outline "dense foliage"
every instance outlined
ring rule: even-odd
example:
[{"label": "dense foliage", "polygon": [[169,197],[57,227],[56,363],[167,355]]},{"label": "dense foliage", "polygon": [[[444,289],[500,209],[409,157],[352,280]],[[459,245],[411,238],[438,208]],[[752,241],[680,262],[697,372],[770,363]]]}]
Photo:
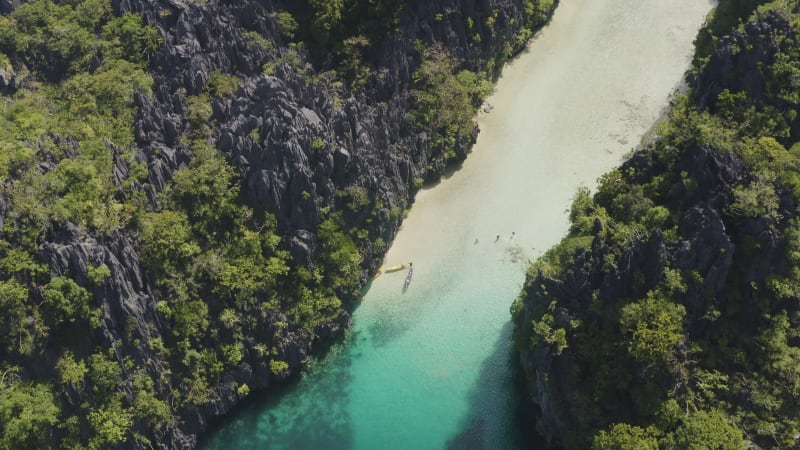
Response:
[{"label": "dense foliage", "polygon": [[460,141],[471,141],[474,128],[473,117],[479,104],[491,91],[492,85],[485,77],[465,69],[457,72],[455,61],[440,46],[422,50],[423,62],[414,74],[414,79],[418,87],[414,92],[416,107],[411,115],[414,123],[430,125],[436,133],[434,145],[440,151],[444,151],[447,160],[456,158],[455,148]]},{"label": "dense foliage", "polygon": [[[338,63],[346,65],[348,57],[352,57],[353,43],[359,43],[360,51],[359,57],[369,57],[368,48],[376,47],[389,35],[398,29],[402,12],[414,13],[421,2],[414,0],[305,0],[297,2],[293,2],[282,16],[286,36],[297,41],[305,41],[319,58],[334,54]],[[516,42],[510,43],[506,53],[497,55],[501,62],[498,66],[529,40],[535,30],[545,22],[554,8],[555,0],[521,0],[524,23]],[[496,13],[482,23],[476,23],[472,17],[468,17],[465,24],[474,42],[481,43],[481,35],[495,32],[494,25]],[[454,11],[443,11],[435,15],[436,22],[441,22],[446,14],[450,14]],[[304,24],[298,28],[298,23]]]},{"label": "dense foliage", "polygon": [[[150,175],[133,142],[134,90],[148,96],[153,82],[147,71],[147,61],[160,45],[159,35],[136,14],[115,15],[108,0],[91,0],[54,3],[49,0],[31,0],[0,20],[0,58],[18,70],[20,87],[0,104],[0,172],[5,221],[0,239],[0,307],[7,323],[0,335],[0,448],[42,447],[57,441],[62,447],[85,446],[100,448],[133,438],[145,443],[146,439],[131,430],[161,427],[174,421],[174,413],[187,405],[203,403],[225,369],[240,362],[243,336],[252,336],[256,322],[247,318],[260,311],[286,312],[295,327],[315,328],[341,312],[341,297],[354,295],[360,276],[359,252],[333,215],[320,226],[321,265],[314,274],[299,274],[306,269],[290,268],[273,220],[267,212],[254,213],[239,200],[239,181],[227,161],[209,144],[210,96],[230,94],[237,80],[214,73],[204,94],[189,99],[189,118],[196,127],[184,139],[194,150],[194,157],[154,199],[142,187]],[[88,281],[77,274],[53,274],[42,259],[39,246],[63,230],[76,226],[101,240],[124,232],[139,239],[142,263],[159,288],[158,313],[173,333],[147,343],[170,378],[154,381],[187,388],[175,389],[168,400],[157,393],[146,361],[120,360],[114,348],[86,348],[86,333],[96,333],[104,317],[93,295],[102,295],[101,283],[111,274],[107,266],[88,267]],[[276,374],[286,370],[271,336],[260,336],[262,348]],[[69,401],[73,390],[91,400],[75,408]],[[61,349],[56,358],[44,363],[40,355],[50,348]],[[124,174],[115,173],[115,167],[124,167]],[[238,389],[245,396],[247,385]]]},{"label": "dense foliage", "polygon": [[[38,247],[49,234],[70,222],[102,235],[127,227],[143,207],[142,197],[132,186],[147,173],[132,148],[133,90],[148,93],[153,81],[145,71],[147,58],[160,44],[154,29],[143,26],[139,15],[114,16],[109,1],[92,1],[55,4],[47,0],[27,2],[8,17],[0,16],[0,59],[9,61],[25,79],[12,98],[4,97],[0,112],[0,172],[3,202],[7,210],[0,239],[0,304],[7,324],[0,338],[0,432],[3,448],[27,448],[48,446],[53,435],[63,435],[62,445],[69,447],[78,443],[80,426],[94,430],[86,444],[96,448],[123,440],[131,424],[133,407],[122,407],[123,394],[117,387],[132,380],[121,380],[119,364],[108,359],[107,349],[92,349],[77,356],[66,349],[50,366],[37,367],[38,376],[20,371],[49,347],[63,348],[58,343],[79,344],[79,330],[97,329],[102,316],[90,294],[91,286],[81,285],[69,276],[53,274],[37,255]],[[91,404],[83,405],[81,414],[71,415],[62,409],[64,398],[59,395],[67,389],[93,389]],[[139,407],[158,412],[161,421],[169,421],[170,413],[166,403],[152,397],[152,386],[137,386],[134,391]],[[115,158],[124,162],[130,175],[120,184],[110,176]],[[100,282],[107,274],[107,267],[92,268],[93,282]]]},{"label": "dense foliage", "polygon": [[[760,6],[758,1],[722,2],[714,20],[703,32],[719,36],[726,25],[730,36],[698,49],[692,89],[674,103],[667,120],[658,127],[656,140],[619,168],[603,176],[594,195],[584,188],[575,195],[571,210],[570,234],[531,267],[525,290],[512,309],[516,325],[515,337],[528,377],[540,407],[549,406],[540,423],[567,448],[794,448],[800,431],[800,333],[800,272],[798,254],[800,182],[800,123],[797,119],[800,65],[800,14],[796,2],[777,0]],[[748,20],[739,21],[735,15],[753,13]]]},{"label": "dense foliage", "polygon": [[[527,43],[534,31],[546,21],[555,6],[554,0],[523,0],[522,7],[524,25],[513,39],[500,38],[500,50],[483,67],[480,61],[461,60],[448,52],[441,43],[415,42],[416,56],[421,62],[413,74],[413,109],[408,116],[410,125],[432,134],[435,159],[441,159],[446,165],[463,159],[477,132],[473,119],[482,100],[491,92],[492,82],[505,62]],[[279,14],[284,36],[291,41],[294,48],[307,48],[323,70],[331,69],[354,90],[362,89],[383,40],[398,28],[401,12],[412,12],[421,6],[415,1],[359,0],[338,0],[334,1],[307,0],[290,5],[288,10]],[[470,37],[471,45],[480,46],[483,34],[499,35],[495,25],[498,15],[497,11],[483,21],[477,22],[469,16],[463,25]],[[434,23],[443,22],[445,15],[455,13],[446,10],[435,15]],[[265,67],[266,73],[274,73],[274,63]],[[435,170],[427,170],[431,180],[438,175]]]}]

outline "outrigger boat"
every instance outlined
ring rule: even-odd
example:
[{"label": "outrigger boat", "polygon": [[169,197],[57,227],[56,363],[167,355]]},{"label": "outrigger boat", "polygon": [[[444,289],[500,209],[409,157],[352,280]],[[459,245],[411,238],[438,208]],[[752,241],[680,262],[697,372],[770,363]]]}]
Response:
[{"label": "outrigger boat", "polygon": [[413,272],[413,268],[409,268],[409,270],[404,283],[403,288],[403,292],[405,292],[408,288],[412,279]]}]

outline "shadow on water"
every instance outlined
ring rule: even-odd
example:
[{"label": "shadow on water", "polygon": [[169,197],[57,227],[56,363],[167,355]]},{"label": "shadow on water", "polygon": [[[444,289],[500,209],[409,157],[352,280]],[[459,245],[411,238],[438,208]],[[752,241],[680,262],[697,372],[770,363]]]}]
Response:
[{"label": "shadow on water", "polygon": [[476,450],[505,448],[510,449],[529,449],[542,450],[548,448],[543,438],[535,433],[533,419],[524,401],[522,375],[513,359],[512,337],[513,325],[510,320],[503,326],[491,355],[483,361],[478,379],[469,396],[471,407],[461,426],[461,431],[448,441],[447,450]]},{"label": "shadow on water", "polygon": [[334,450],[353,448],[352,428],[347,412],[348,388],[351,384],[352,375],[350,371],[353,355],[347,348],[356,345],[355,339],[347,338],[333,346],[324,356],[320,356],[305,369],[302,374],[281,385],[275,386],[255,393],[235,408],[233,412],[216,421],[200,443],[199,448],[206,450],[229,449],[277,449],[308,450],[325,448]]},{"label": "shadow on water", "polygon": [[378,350],[390,344],[412,330],[433,309],[446,300],[449,294],[450,282],[446,281],[432,286],[412,285],[407,293],[391,296],[387,302],[379,306],[375,306],[368,320],[362,322],[362,326],[368,332],[371,343]]},{"label": "shadow on water", "polygon": [[392,289],[383,288],[364,296],[362,302],[358,307],[366,309],[360,318],[359,328],[366,331],[364,338],[368,339],[372,345],[377,349],[383,348],[401,337],[411,330],[434,308],[446,297],[451,281],[447,280],[427,285],[422,281],[413,283],[404,290],[407,272],[397,272],[381,275],[383,283],[391,283]]},{"label": "shadow on water", "polygon": [[372,320],[370,324],[366,327],[369,332],[372,343],[376,349],[386,347],[394,341],[400,338],[409,330],[413,323],[412,321],[393,318],[392,316],[386,315],[386,316]]}]

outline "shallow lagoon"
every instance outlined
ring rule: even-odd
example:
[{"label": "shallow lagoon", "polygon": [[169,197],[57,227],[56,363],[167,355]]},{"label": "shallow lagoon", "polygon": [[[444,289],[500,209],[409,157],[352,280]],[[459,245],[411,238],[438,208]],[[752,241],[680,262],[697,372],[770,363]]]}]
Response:
[{"label": "shallow lagoon", "polygon": [[518,394],[512,381],[510,306],[522,286],[528,262],[558,241],[567,232],[567,209],[578,186],[593,186],[598,176],[617,165],[659,118],[689,65],[693,38],[713,3],[707,0],[561,0],[553,19],[523,54],[505,69],[494,94],[488,99],[492,112],[478,116],[481,132],[472,153],[460,169],[432,188],[422,190],[386,258],[386,265],[414,261],[414,277],[407,292],[401,291],[406,271],[385,274],[376,279],[354,315],[354,326],[347,339],[314,364],[295,383],[238,409],[206,442],[207,449],[259,448],[294,449],[368,449],[517,448],[536,444],[520,434],[516,413]]}]

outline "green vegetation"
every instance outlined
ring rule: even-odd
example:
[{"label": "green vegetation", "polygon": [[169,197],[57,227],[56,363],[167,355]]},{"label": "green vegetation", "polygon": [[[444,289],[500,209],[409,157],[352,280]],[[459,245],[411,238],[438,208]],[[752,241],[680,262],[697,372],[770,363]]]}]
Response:
[{"label": "green vegetation", "polygon": [[[90,293],[91,286],[83,286],[68,275],[55,276],[37,259],[37,248],[56,225],[68,221],[101,236],[125,227],[133,218],[140,197],[128,184],[117,188],[111,176],[115,157],[132,169],[138,165],[132,145],[133,90],[148,94],[153,80],[145,71],[146,60],[160,45],[155,29],[143,26],[139,15],[113,16],[110,2],[93,0],[55,4],[47,0],[33,0],[19,7],[12,15],[0,17],[0,51],[5,65],[26,66],[31,72],[13,97],[4,97],[0,110],[0,176],[3,182],[2,195],[11,202],[0,243],[0,307],[9,323],[0,334],[0,396],[2,400],[2,440],[4,449],[48,446],[53,433],[64,436],[64,443],[76,442],[80,420],[63,412],[62,388],[67,384],[82,390],[87,378],[98,377],[106,368],[93,354],[88,367],[85,353],[79,360],[67,350],[53,367],[40,367],[41,372],[51,371],[62,384],[52,386],[41,381],[19,379],[19,366],[25,366],[54,341],[71,342],[76,329],[93,330],[100,326],[100,313]],[[92,384],[97,393],[92,406],[99,411],[116,401],[112,393],[121,377],[117,370],[111,389],[106,383]],[[107,266],[99,265],[88,270],[91,281],[98,283],[111,274]],[[99,433],[93,440],[98,445],[119,440],[117,435]]]},{"label": "green vegetation", "polygon": [[[735,26],[741,34],[729,43],[733,64],[720,79],[703,79],[716,72],[706,37],[700,37],[694,76],[696,87],[674,102],[667,121],[658,126],[656,141],[599,180],[596,194],[581,188],[572,202],[569,235],[531,266],[524,292],[513,307],[516,347],[527,357],[545,358],[549,372],[539,374],[556,413],[569,427],[561,442],[566,448],[626,449],[749,448],[787,448],[797,445],[800,417],[797,393],[800,385],[800,305],[800,281],[797,204],[800,194],[797,172],[800,162],[795,71],[800,65],[800,47],[795,38],[800,29],[800,17],[793,2],[723,1],[702,36],[721,36]],[[741,80],[748,70],[756,70],[764,79],[764,90]],[[768,24],[769,34],[737,20],[752,13],[750,20]]]},{"label": "green vegetation", "polygon": [[[110,1],[88,0],[55,4],[48,0],[31,0],[0,20],[2,64],[31,68],[23,87],[0,103],[0,175],[4,183],[2,194],[11,201],[0,243],[0,307],[8,323],[0,334],[0,436],[3,448],[43,447],[55,441],[66,447],[88,446],[94,449],[145,438],[132,434],[133,427],[162,428],[184,406],[206,402],[224,370],[242,363],[244,337],[257,335],[270,346],[277,337],[257,332],[258,321],[249,319],[265,312],[289,311],[293,328],[306,328],[313,333],[317,326],[336,318],[342,311],[342,297],[353,295],[360,273],[359,251],[334,221],[320,228],[323,268],[304,278],[290,270],[287,251],[281,249],[273,216],[244,207],[239,198],[239,181],[231,166],[209,143],[211,120],[210,98],[231,95],[241,83],[237,77],[213,71],[203,92],[186,100],[191,131],[181,138],[195,153],[188,166],[175,172],[169,185],[149,203],[140,187],[150,176],[133,144],[134,90],[149,96],[152,80],[145,70],[148,57],[160,46],[156,29],[144,26],[139,15],[114,16]],[[113,273],[101,262],[86,267],[86,284],[73,274],[53,275],[38,261],[37,248],[57,228],[68,221],[100,238],[122,232],[139,240],[141,261],[159,289],[158,312],[169,333],[148,343],[168,378],[158,380],[138,362],[120,358],[114,349],[69,347],[81,342],[78,330],[100,328],[102,315],[93,294]],[[19,368],[30,364],[47,347],[65,348],[55,365],[38,369],[60,381],[54,385],[18,377]],[[68,410],[63,393],[67,388],[86,393],[88,401],[77,411]],[[138,345],[135,321],[128,321],[125,343]],[[128,178],[114,183],[114,165],[127,168]],[[293,32],[291,17],[281,16],[284,34]],[[163,383],[190,387],[173,390],[168,400]],[[279,375],[289,368],[282,360],[271,365]],[[238,390],[243,397],[249,390],[245,385]]]},{"label": "green vegetation", "polygon": [[474,127],[473,118],[480,103],[492,90],[491,81],[466,69],[456,73],[456,62],[442,47],[436,46],[422,50],[423,62],[414,74],[414,81],[417,88],[413,92],[415,108],[411,115],[412,122],[422,127],[424,123],[435,131],[434,148],[445,155],[445,159],[456,159],[456,144],[471,141]]},{"label": "green vegetation", "polygon": [[[413,110],[406,116],[410,126],[431,135],[437,167],[463,159],[474,138],[476,128],[472,120],[482,100],[491,92],[493,81],[503,64],[525,45],[536,29],[545,23],[555,6],[555,0],[526,0],[522,3],[523,23],[510,22],[510,27],[519,27],[515,36],[498,33],[495,27],[499,11],[478,11],[486,17],[464,16],[462,12],[444,9],[433,17],[436,23],[451,20],[465,21],[473,42],[480,48],[483,34],[490,35],[500,42],[496,45],[503,50],[485,63],[478,58],[466,61],[457,59],[439,44],[418,42],[415,46],[418,53],[410,57],[413,70]],[[401,13],[417,7],[404,1],[376,0],[305,0],[273,15],[277,29],[285,38],[294,40],[287,51],[282,52],[280,57],[263,65],[263,74],[275,75],[280,64],[287,64],[304,73],[298,54],[308,51],[321,71],[333,71],[353,91],[362,90],[369,76],[377,69],[373,66],[375,51],[386,37],[390,36],[399,26]],[[429,169],[425,176],[432,179],[438,175]],[[258,36],[251,36],[251,40],[258,43]]]},{"label": "green vegetation", "polygon": [[697,68],[702,67],[707,61],[714,49],[714,42],[720,38],[729,34],[730,30],[740,24],[750,16],[758,6],[768,2],[768,0],[728,0],[719,2],[706,19],[706,24],[700,32],[695,42],[695,57],[694,66]]},{"label": "green vegetation", "polygon": [[[342,45],[349,37],[362,36],[370,42],[378,44],[384,38],[397,29],[400,13],[405,8],[405,1],[376,0],[306,0],[301,3],[296,15],[298,23],[310,25],[298,28],[305,31],[302,39],[310,43],[309,47],[320,56],[332,51],[340,57],[342,50]],[[290,22],[287,17],[280,22]]]},{"label": "green vegetation", "polygon": [[[51,428],[59,422],[59,409],[56,405],[54,397],[49,385],[37,383],[17,382],[8,384],[0,379],[0,446],[10,449],[17,448],[43,448],[49,444],[48,435]],[[2,375],[8,375],[7,371]]]},{"label": "green vegetation", "polygon": [[647,364],[660,363],[669,363],[672,356],[672,351],[675,346],[683,337],[683,320],[685,316],[685,308],[681,305],[664,298],[660,298],[651,291],[645,300],[639,302],[626,304],[622,309],[619,321],[622,332],[627,337],[629,354],[634,358]]}]

